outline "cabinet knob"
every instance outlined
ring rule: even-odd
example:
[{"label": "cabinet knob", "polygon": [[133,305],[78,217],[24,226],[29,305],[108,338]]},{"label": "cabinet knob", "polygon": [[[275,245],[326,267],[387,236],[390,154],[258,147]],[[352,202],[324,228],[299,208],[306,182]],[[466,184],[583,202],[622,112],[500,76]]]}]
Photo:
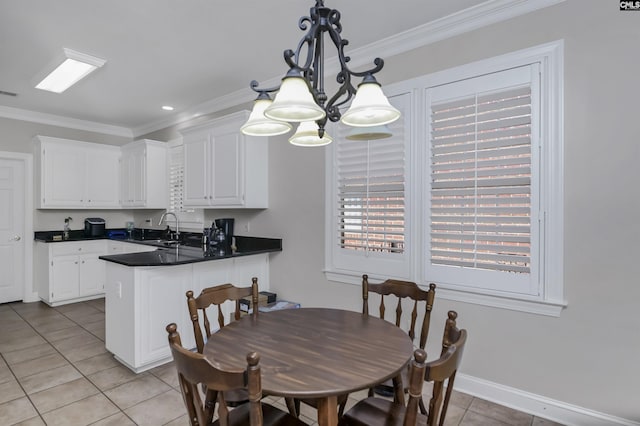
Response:
[{"label": "cabinet knob", "polygon": [[74,262],[77,266],[78,262],[77,261]]},{"label": "cabinet knob", "polygon": [[86,262],[84,260],[80,263],[84,264]]}]

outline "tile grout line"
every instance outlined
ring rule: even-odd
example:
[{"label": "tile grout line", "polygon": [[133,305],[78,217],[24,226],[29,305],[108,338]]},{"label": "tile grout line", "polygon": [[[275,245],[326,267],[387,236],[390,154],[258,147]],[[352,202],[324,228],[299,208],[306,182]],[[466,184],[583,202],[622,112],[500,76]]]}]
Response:
[{"label": "tile grout line", "polygon": [[[131,418],[113,401],[88,377],[81,371],[77,368],[75,364],[71,361],[55,347],[51,341],[50,341],[31,324],[21,313],[10,307],[19,317],[41,337],[66,361],[85,379],[95,387],[98,391],[101,394],[111,403],[127,418],[137,425],[137,423]],[[45,413],[41,413],[40,411],[33,402],[30,396],[23,387],[9,364],[3,356],[3,359],[26,396],[29,400],[34,409],[45,425],[47,424],[43,416],[52,411],[68,406],[77,402],[85,400],[98,394],[91,395],[58,407]],[[55,311],[95,337],[99,339],[99,337],[88,331],[77,322],[54,307],[52,307]],[[108,416],[97,420],[91,424],[101,421],[113,415],[112,414]],[[41,390],[39,392],[54,388],[53,387]],[[90,306],[100,312],[102,312],[93,306]]]}]

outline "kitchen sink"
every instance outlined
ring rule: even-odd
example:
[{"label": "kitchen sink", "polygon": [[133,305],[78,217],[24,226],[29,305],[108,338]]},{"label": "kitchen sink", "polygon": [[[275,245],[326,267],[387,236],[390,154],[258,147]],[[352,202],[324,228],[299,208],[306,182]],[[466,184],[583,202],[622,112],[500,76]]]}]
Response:
[{"label": "kitchen sink", "polygon": [[140,244],[144,244],[159,247],[172,247],[176,246],[181,245],[180,241],[173,240],[157,239],[149,239],[145,240],[137,240],[136,242]]}]

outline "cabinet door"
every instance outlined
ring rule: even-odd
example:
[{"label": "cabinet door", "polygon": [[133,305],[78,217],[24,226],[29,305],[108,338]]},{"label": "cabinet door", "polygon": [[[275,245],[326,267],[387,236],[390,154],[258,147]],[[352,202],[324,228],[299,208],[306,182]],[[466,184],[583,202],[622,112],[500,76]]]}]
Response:
[{"label": "cabinet door", "polygon": [[61,145],[51,144],[47,144],[42,153],[43,158],[42,185],[43,189],[42,193],[42,205],[48,207],[60,206],[61,207],[80,207],[84,205],[84,201],[86,173],[86,154],[83,150]]},{"label": "cabinet door", "polygon": [[86,198],[86,207],[115,207],[119,206],[119,152],[110,150],[89,150],[86,157],[88,173],[86,183],[87,187]]},{"label": "cabinet door", "polygon": [[144,147],[130,150],[123,153],[121,161],[121,176],[122,182],[121,186],[122,198],[122,205],[134,207],[143,207],[146,202],[146,160]]},{"label": "cabinet door", "polygon": [[220,206],[240,206],[243,204],[244,174],[244,150],[243,137],[236,128],[220,134],[216,133],[212,140],[212,157],[213,163],[211,169],[211,180],[212,194],[211,205]]},{"label": "cabinet door", "polygon": [[149,363],[172,356],[167,341],[166,325],[174,321],[178,326],[178,330],[182,329],[183,346],[187,348],[193,348],[195,344],[190,321],[185,297],[185,293],[192,276],[191,265],[183,265],[166,268],[146,268],[142,274],[141,282],[135,284],[138,291],[135,301],[136,317],[136,322],[134,326],[138,336],[136,347],[140,349],[136,361],[136,365]]},{"label": "cabinet door", "polygon": [[184,140],[184,159],[185,165],[184,188],[184,195],[183,202],[185,206],[209,206],[211,197],[209,181],[210,155],[210,143],[208,131],[186,136]]},{"label": "cabinet door", "polygon": [[53,258],[51,269],[50,297],[52,302],[75,298],[79,296],[79,262],[77,254],[68,256],[57,256]]},{"label": "cabinet door", "polygon": [[89,254],[87,255],[79,256],[79,296],[86,296],[104,293],[104,284],[106,276],[106,271],[105,262],[99,259],[97,254]]},{"label": "cabinet door", "polygon": [[250,286],[252,282],[252,277],[257,277],[259,289],[261,291],[270,289],[269,276],[269,263],[268,254],[261,254],[239,257],[233,259],[233,266],[232,281],[236,286],[243,287]]}]

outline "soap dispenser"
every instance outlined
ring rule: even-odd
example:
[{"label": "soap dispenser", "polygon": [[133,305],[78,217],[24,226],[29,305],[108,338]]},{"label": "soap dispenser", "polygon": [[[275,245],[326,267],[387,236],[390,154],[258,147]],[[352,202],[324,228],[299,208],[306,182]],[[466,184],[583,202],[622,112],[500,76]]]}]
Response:
[{"label": "soap dispenser", "polygon": [[72,219],[71,217],[66,217],[64,220],[63,236],[63,240],[69,240],[70,236],[69,222],[73,220]]}]

